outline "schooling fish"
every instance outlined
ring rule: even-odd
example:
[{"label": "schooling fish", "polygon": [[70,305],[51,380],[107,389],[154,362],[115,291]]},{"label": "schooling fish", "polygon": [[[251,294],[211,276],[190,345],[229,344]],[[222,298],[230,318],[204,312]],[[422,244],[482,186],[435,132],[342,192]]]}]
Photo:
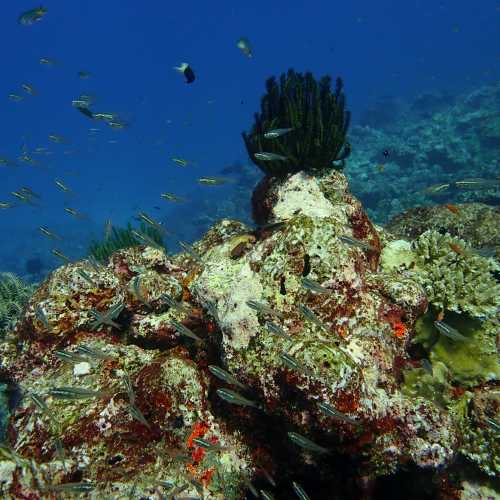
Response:
[{"label": "schooling fish", "polygon": [[44,17],[48,10],[42,6],[27,11],[21,14],[18,18],[18,23],[22,25],[31,25],[39,21]]},{"label": "schooling fish", "polygon": [[89,358],[94,359],[98,359],[105,360],[114,358],[114,355],[106,353],[99,349],[93,348],[87,345],[81,345],[76,348],[76,352]]},{"label": "schooling fish", "polygon": [[321,401],[318,405],[319,408],[324,414],[328,416],[342,421],[354,425],[359,425],[359,422],[355,419],[344,414],[345,413],[340,412],[330,405]]},{"label": "schooling fish", "polygon": [[287,432],[288,436],[291,441],[298,446],[306,450],[315,452],[320,453],[331,453],[328,449],[319,445],[305,437],[300,434],[293,432]]},{"label": "schooling fish", "polygon": [[264,134],[265,139],[272,139],[280,137],[287,134],[293,130],[293,128],[277,128],[279,129],[274,129],[269,131]]},{"label": "schooling fish", "polygon": [[35,309],[35,315],[38,320],[42,323],[46,330],[50,332],[51,328],[46,315],[43,309],[38,304]]},{"label": "schooling fish", "polygon": [[285,332],[280,326],[273,322],[266,322],[266,324],[265,325],[270,332],[286,340],[292,340],[292,337]]},{"label": "schooling fish", "polygon": [[44,490],[49,491],[55,492],[72,493],[81,493],[90,492],[95,489],[95,484],[91,482],[70,482],[66,483],[62,483],[57,485],[49,485],[44,487]]},{"label": "schooling fish", "polygon": [[303,287],[315,293],[322,294],[328,294],[332,292],[332,291],[324,287],[319,283],[313,280],[306,277],[302,278],[301,282]]},{"label": "schooling fish", "polygon": [[60,387],[55,387],[49,390],[48,394],[56,399],[67,400],[77,400],[93,398],[100,398],[105,397],[109,395],[109,393],[105,391],[97,391],[90,389],[79,387],[64,386]]},{"label": "schooling fish", "polygon": [[276,317],[283,318],[283,314],[281,312],[277,311],[274,309],[263,303],[253,300],[248,300],[247,302],[246,300],[246,305],[259,313],[276,316]]},{"label": "schooling fish", "polygon": [[248,399],[236,392],[229,389],[223,388],[219,388],[216,392],[219,397],[224,400],[232,404],[243,406],[249,406],[254,407],[260,409],[262,405],[260,405],[254,401]]},{"label": "schooling fish", "polygon": [[62,238],[58,235],[54,233],[46,227],[45,226],[41,226],[38,228],[42,235],[43,235],[53,240],[62,240]]},{"label": "schooling fish", "polygon": [[25,92],[31,95],[37,94],[34,88],[31,84],[23,83],[21,86]]},{"label": "schooling fish", "polygon": [[249,58],[252,58],[252,49],[249,41],[247,38],[241,37],[237,42],[237,46],[241,51],[243,54]]},{"label": "schooling fish", "polygon": [[162,250],[164,249],[164,247],[152,238],[146,234],[135,230],[132,230],[131,232],[133,236],[137,238],[140,241],[144,242],[146,245]]},{"label": "schooling fish", "polygon": [[172,193],[161,193],[160,196],[163,199],[167,201],[178,203],[182,203],[186,201],[186,199],[182,197],[180,197]]},{"label": "schooling fish", "polygon": [[292,485],[293,489],[297,496],[300,500],[310,500],[310,498],[302,487],[301,485],[294,481],[293,480]]},{"label": "schooling fish", "polygon": [[231,180],[226,178],[220,177],[201,177],[199,178],[198,179],[198,183],[202,185],[217,186],[229,183]]},{"label": "schooling fish", "polygon": [[285,352],[281,352],[279,356],[282,362],[289,368],[300,372],[310,377],[314,376],[313,375],[312,371],[307,368],[298,361],[292,356]]},{"label": "schooling fish", "polygon": [[162,300],[171,308],[177,309],[180,312],[187,312],[188,308],[182,304],[183,303],[177,301],[167,293],[163,293],[160,297],[161,301]]},{"label": "schooling fish", "polygon": [[144,212],[139,212],[138,215],[138,220],[141,220],[155,229],[163,233],[167,233],[165,229],[160,222],[158,222]]},{"label": "schooling fish", "polygon": [[219,367],[215,365],[208,365],[208,370],[215,376],[226,383],[240,387],[242,389],[247,389],[247,387],[236,379],[233,375]]},{"label": "schooling fish", "polygon": [[183,62],[180,66],[176,67],[174,67],[175,70],[183,74],[186,80],[186,83],[190,84],[190,83],[194,82],[195,78],[196,78],[193,70],[188,63]]},{"label": "schooling fish", "polygon": [[204,341],[197,335],[178,321],[173,319],[169,321],[171,324],[179,334],[190,338],[199,342],[200,342]]},{"label": "schooling fish", "polygon": [[357,247],[366,250],[376,251],[376,248],[360,240],[344,235],[339,237],[339,240],[348,245]]},{"label": "schooling fish", "polygon": [[257,160],[266,161],[286,161],[289,159],[286,157],[275,153],[267,152],[258,152],[253,155]]},{"label": "schooling fish", "polygon": [[326,331],[329,331],[329,329],[321,319],[308,307],[300,303],[297,307],[301,314],[309,321],[313,323],[320,328]]},{"label": "schooling fish", "polygon": [[442,321],[434,321],[435,328],[442,334],[455,341],[466,341],[467,337],[463,336],[459,331]]},{"label": "schooling fish", "polygon": [[129,411],[132,417],[150,429],[151,429],[151,426],[142,413],[133,403],[129,407]]}]

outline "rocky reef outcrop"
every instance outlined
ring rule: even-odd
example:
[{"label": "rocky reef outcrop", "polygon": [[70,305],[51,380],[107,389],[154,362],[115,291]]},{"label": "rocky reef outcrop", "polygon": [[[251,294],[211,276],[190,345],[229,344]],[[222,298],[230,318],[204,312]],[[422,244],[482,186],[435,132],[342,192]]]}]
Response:
[{"label": "rocky reef outcrop", "polygon": [[[449,472],[460,459],[484,479],[499,473],[498,424],[500,397],[498,390],[498,311],[493,307],[474,316],[468,308],[437,307],[423,277],[428,270],[415,242],[397,243],[399,238],[372,224],[360,202],[350,194],[346,177],[336,170],[315,178],[302,171],[281,179],[265,178],[254,192],[253,205],[259,228],[252,229],[235,220],[221,220],[186,252],[171,257],[158,249],[143,246],[120,250],[103,267],[84,261],[65,265],[53,272],[34,294],[17,325],[0,348],[1,378],[17,390],[19,398],[9,422],[8,439],[0,458],[0,492],[4,498],[53,498],[62,493],[86,492],[90,498],[158,498],[164,494],[211,499],[240,499],[245,493],[293,499],[295,481],[313,498],[366,498],[383,495],[384,485],[404,474],[435,479],[417,492],[458,499],[463,483]],[[465,338],[461,344],[441,334],[434,324],[438,314]],[[494,271],[493,259],[477,255],[474,259],[487,272]],[[490,364],[473,363],[477,345],[485,346],[482,360]],[[477,476],[467,478],[469,490],[476,486]]]}]

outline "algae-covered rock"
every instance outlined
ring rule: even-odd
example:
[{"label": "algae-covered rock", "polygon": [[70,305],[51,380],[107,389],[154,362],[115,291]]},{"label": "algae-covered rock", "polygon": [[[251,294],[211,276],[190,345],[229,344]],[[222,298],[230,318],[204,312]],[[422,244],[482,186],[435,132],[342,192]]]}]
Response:
[{"label": "algae-covered rock", "polygon": [[[473,436],[485,421],[482,417],[466,420],[456,400],[469,388],[478,399],[499,376],[494,361],[497,351],[494,318],[484,321],[469,317],[471,331],[455,324],[449,309],[443,318],[462,332],[469,342],[457,347],[438,334],[433,324],[441,296],[430,289],[428,275],[449,271],[452,266],[437,237],[411,244],[398,241],[372,224],[359,202],[349,194],[346,177],[335,170],[320,178],[300,172],[282,179],[268,179],[255,190],[262,224],[254,230],[236,221],[223,219],[183,253],[171,257],[156,248],[138,246],[113,253],[107,266],[94,266],[85,261],[65,265],[52,273],[36,292],[8,342],[0,344],[1,377],[21,398],[9,421],[8,440],[0,462],[0,493],[6,498],[53,495],[73,481],[92,491],[91,498],[153,497],[163,494],[198,496],[208,499],[236,500],[254,488],[269,490],[276,480],[276,497],[293,498],[292,481],[299,479],[312,498],[326,498],[335,487],[344,498],[362,498],[364,486],[411,463],[417,470],[442,471],[461,454],[483,470],[490,470],[496,459],[475,455],[464,436]],[[483,277],[485,262],[465,255],[456,256],[457,266],[479,266],[480,272],[467,274],[466,285],[473,288],[473,277]],[[462,296],[459,311],[487,311],[489,306],[473,297],[470,304]],[[422,361],[423,355],[429,358],[433,374]]]},{"label": "algae-covered rock", "polygon": [[480,252],[500,255],[500,212],[498,208],[479,203],[467,203],[454,206],[444,205],[412,208],[399,215],[389,222],[386,229],[393,234],[407,240],[412,240],[417,238],[426,231],[431,230],[449,234],[453,237],[464,240],[473,248]]}]

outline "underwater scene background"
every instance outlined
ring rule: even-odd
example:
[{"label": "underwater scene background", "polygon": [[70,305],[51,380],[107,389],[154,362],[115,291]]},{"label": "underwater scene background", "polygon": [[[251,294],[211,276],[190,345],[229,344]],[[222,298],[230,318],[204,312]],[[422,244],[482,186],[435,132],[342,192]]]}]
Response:
[{"label": "underwater scene background", "polygon": [[22,1],[6,3],[0,20],[3,70],[0,85],[0,382],[0,492],[3,498],[48,498],[82,496],[93,498],[312,498],[499,498],[499,374],[500,312],[500,66],[498,1],[435,1],[271,2],[47,1],[42,6]]}]

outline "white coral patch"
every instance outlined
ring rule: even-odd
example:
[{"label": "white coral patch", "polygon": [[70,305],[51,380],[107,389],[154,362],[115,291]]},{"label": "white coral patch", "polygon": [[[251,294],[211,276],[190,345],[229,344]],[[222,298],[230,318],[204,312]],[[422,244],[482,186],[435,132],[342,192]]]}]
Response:
[{"label": "white coral patch", "polygon": [[90,363],[84,361],[79,363],[75,364],[73,370],[73,374],[76,376],[81,376],[89,374],[91,370],[91,366]]},{"label": "white coral patch", "polygon": [[331,202],[326,199],[319,186],[318,182],[314,177],[310,177],[303,172],[299,172],[288,179],[280,188],[278,192],[278,200],[273,209],[274,216],[278,219],[286,219],[290,218],[298,213],[314,218],[319,218],[332,217],[335,213],[334,207]]}]

